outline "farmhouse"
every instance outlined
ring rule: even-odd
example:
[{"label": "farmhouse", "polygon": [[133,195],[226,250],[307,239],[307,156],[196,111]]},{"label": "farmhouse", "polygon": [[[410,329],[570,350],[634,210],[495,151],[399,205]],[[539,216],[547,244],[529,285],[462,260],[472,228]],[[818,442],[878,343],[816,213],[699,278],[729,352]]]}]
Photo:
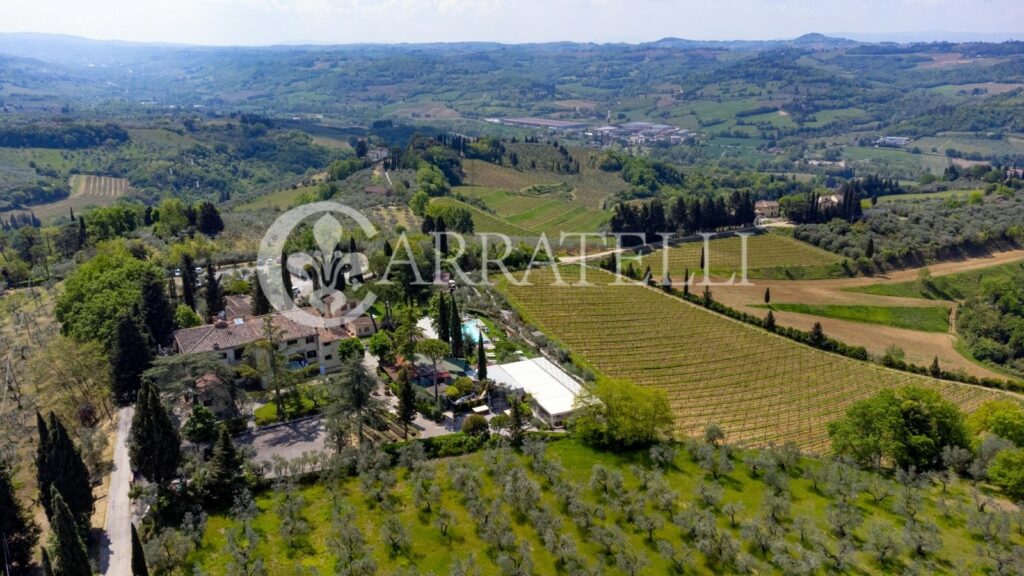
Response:
[{"label": "farmhouse", "polygon": [[756,215],[765,218],[777,218],[780,214],[780,209],[779,202],[767,200],[760,200],[755,202],[754,209]]},{"label": "farmhouse", "polygon": [[220,318],[212,324],[179,330],[174,333],[173,349],[176,353],[185,354],[213,353],[227,365],[236,365],[244,360],[246,347],[264,337],[267,321],[279,332],[282,341],[281,349],[296,367],[317,363],[327,372],[332,372],[340,368],[340,359],[337,353],[338,342],[357,337],[372,335],[375,330],[371,319],[364,317],[357,318],[338,328],[316,328],[299,323],[278,312],[263,316],[234,318],[230,320]]},{"label": "farmhouse", "polygon": [[224,419],[237,417],[239,412],[235,399],[235,394],[233,386],[228,386],[218,375],[208,372],[196,380],[191,395],[185,396],[186,411],[182,412],[188,414],[192,406],[203,405],[219,418]]},{"label": "farmhouse", "polygon": [[563,426],[568,418],[574,413],[576,400],[582,390],[580,384],[558,366],[545,358],[536,358],[488,367],[488,377],[499,385],[514,391],[520,391],[529,395],[536,416],[555,427]]}]

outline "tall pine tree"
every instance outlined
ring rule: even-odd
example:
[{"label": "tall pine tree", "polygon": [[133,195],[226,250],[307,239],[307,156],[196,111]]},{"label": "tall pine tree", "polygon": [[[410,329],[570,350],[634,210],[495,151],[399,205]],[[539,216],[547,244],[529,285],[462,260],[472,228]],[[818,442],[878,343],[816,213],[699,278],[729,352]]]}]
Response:
[{"label": "tall pine tree", "polygon": [[235,445],[226,426],[220,425],[218,435],[207,469],[205,488],[208,499],[215,504],[223,504],[231,502],[243,482],[242,469],[244,462]]},{"label": "tall pine tree", "polygon": [[131,535],[132,549],[131,562],[132,576],[150,576],[147,568],[144,550],[143,546],[134,523],[131,523]]},{"label": "tall pine tree", "polygon": [[153,355],[147,338],[132,315],[127,313],[119,317],[115,330],[114,340],[110,354],[112,391],[116,402],[122,406],[128,406],[136,397],[141,385],[141,374],[150,367]]},{"label": "tall pine tree", "polygon": [[55,566],[55,573],[61,576],[92,576],[87,550],[76,523],[75,517],[59,491],[54,487],[51,491],[51,502],[50,507],[53,511],[51,526]]},{"label": "tall pine tree", "polygon": [[207,316],[212,319],[225,309],[225,298],[216,275],[215,269],[212,263],[208,261],[206,265],[206,275],[205,300],[207,311]]},{"label": "tall pine tree", "polygon": [[37,451],[37,482],[40,493],[40,498],[47,516],[53,523],[54,513],[50,499],[43,496],[57,489],[62,495],[62,501],[66,502],[83,533],[87,531],[94,508],[93,496],[87,468],[82,459],[78,448],[74,445],[63,424],[57,416],[51,412],[48,418],[48,422],[44,422],[42,416],[37,414],[37,425],[39,429],[40,441]]},{"label": "tall pine tree", "polygon": [[40,530],[28,509],[18,500],[12,478],[12,471],[7,461],[1,461],[0,466],[0,533],[3,537],[4,556],[9,564],[19,570],[23,570],[31,566],[33,553],[39,539]]},{"label": "tall pine tree", "polygon": [[152,482],[162,484],[176,477],[181,458],[180,447],[180,438],[177,431],[161,401],[156,389],[153,385],[147,384],[140,389],[130,432],[129,452],[133,470],[137,472]]},{"label": "tall pine tree", "polygon": [[267,297],[262,288],[258,274],[254,274],[251,285],[251,308],[253,316],[261,316],[270,313],[271,309],[271,305]]}]

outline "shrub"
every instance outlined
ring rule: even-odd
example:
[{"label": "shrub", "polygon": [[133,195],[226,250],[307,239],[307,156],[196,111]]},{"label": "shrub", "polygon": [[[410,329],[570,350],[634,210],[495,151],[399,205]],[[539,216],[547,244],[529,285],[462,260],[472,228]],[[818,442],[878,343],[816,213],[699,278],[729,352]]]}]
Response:
[{"label": "shrub", "polygon": [[471,414],[464,421],[461,428],[461,432],[473,436],[486,436],[489,432],[489,426],[486,418],[478,414]]}]

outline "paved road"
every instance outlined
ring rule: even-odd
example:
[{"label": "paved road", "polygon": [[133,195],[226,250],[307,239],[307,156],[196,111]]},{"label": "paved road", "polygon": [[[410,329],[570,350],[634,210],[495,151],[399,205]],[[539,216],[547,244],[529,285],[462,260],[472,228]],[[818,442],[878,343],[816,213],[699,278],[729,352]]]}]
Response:
[{"label": "paved road", "polygon": [[130,467],[127,443],[133,414],[133,407],[121,408],[118,414],[117,436],[114,451],[113,467],[109,489],[105,525],[109,545],[100,550],[100,568],[108,576],[122,576],[131,574],[131,502],[129,496],[130,487],[133,477]]},{"label": "paved road", "polygon": [[252,446],[255,452],[254,460],[258,462],[270,462],[276,455],[288,460],[292,460],[301,457],[303,453],[321,451],[325,448],[326,432],[324,417],[316,417],[295,421],[245,434],[236,438],[237,444]]}]

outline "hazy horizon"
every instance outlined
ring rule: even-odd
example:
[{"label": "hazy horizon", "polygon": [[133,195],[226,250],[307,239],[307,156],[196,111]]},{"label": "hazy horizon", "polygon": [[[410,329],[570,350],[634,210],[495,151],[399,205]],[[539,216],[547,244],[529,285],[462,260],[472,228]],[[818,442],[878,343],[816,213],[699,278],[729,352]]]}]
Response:
[{"label": "hazy horizon", "polygon": [[1024,39],[1024,3],[1010,0],[979,0],[971,2],[948,0],[869,0],[848,5],[799,0],[760,2],[756,0],[696,0],[683,2],[668,0],[518,0],[381,0],[372,3],[359,0],[182,0],[175,2],[144,0],[96,0],[86,3],[63,0],[41,0],[9,6],[0,25],[0,32],[74,35],[92,39],[208,45],[258,46],[292,44],[408,43],[482,41],[508,43],[558,42],[637,43],[672,37],[700,40],[771,40],[795,38],[811,32],[865,41],[996,40]]}]

